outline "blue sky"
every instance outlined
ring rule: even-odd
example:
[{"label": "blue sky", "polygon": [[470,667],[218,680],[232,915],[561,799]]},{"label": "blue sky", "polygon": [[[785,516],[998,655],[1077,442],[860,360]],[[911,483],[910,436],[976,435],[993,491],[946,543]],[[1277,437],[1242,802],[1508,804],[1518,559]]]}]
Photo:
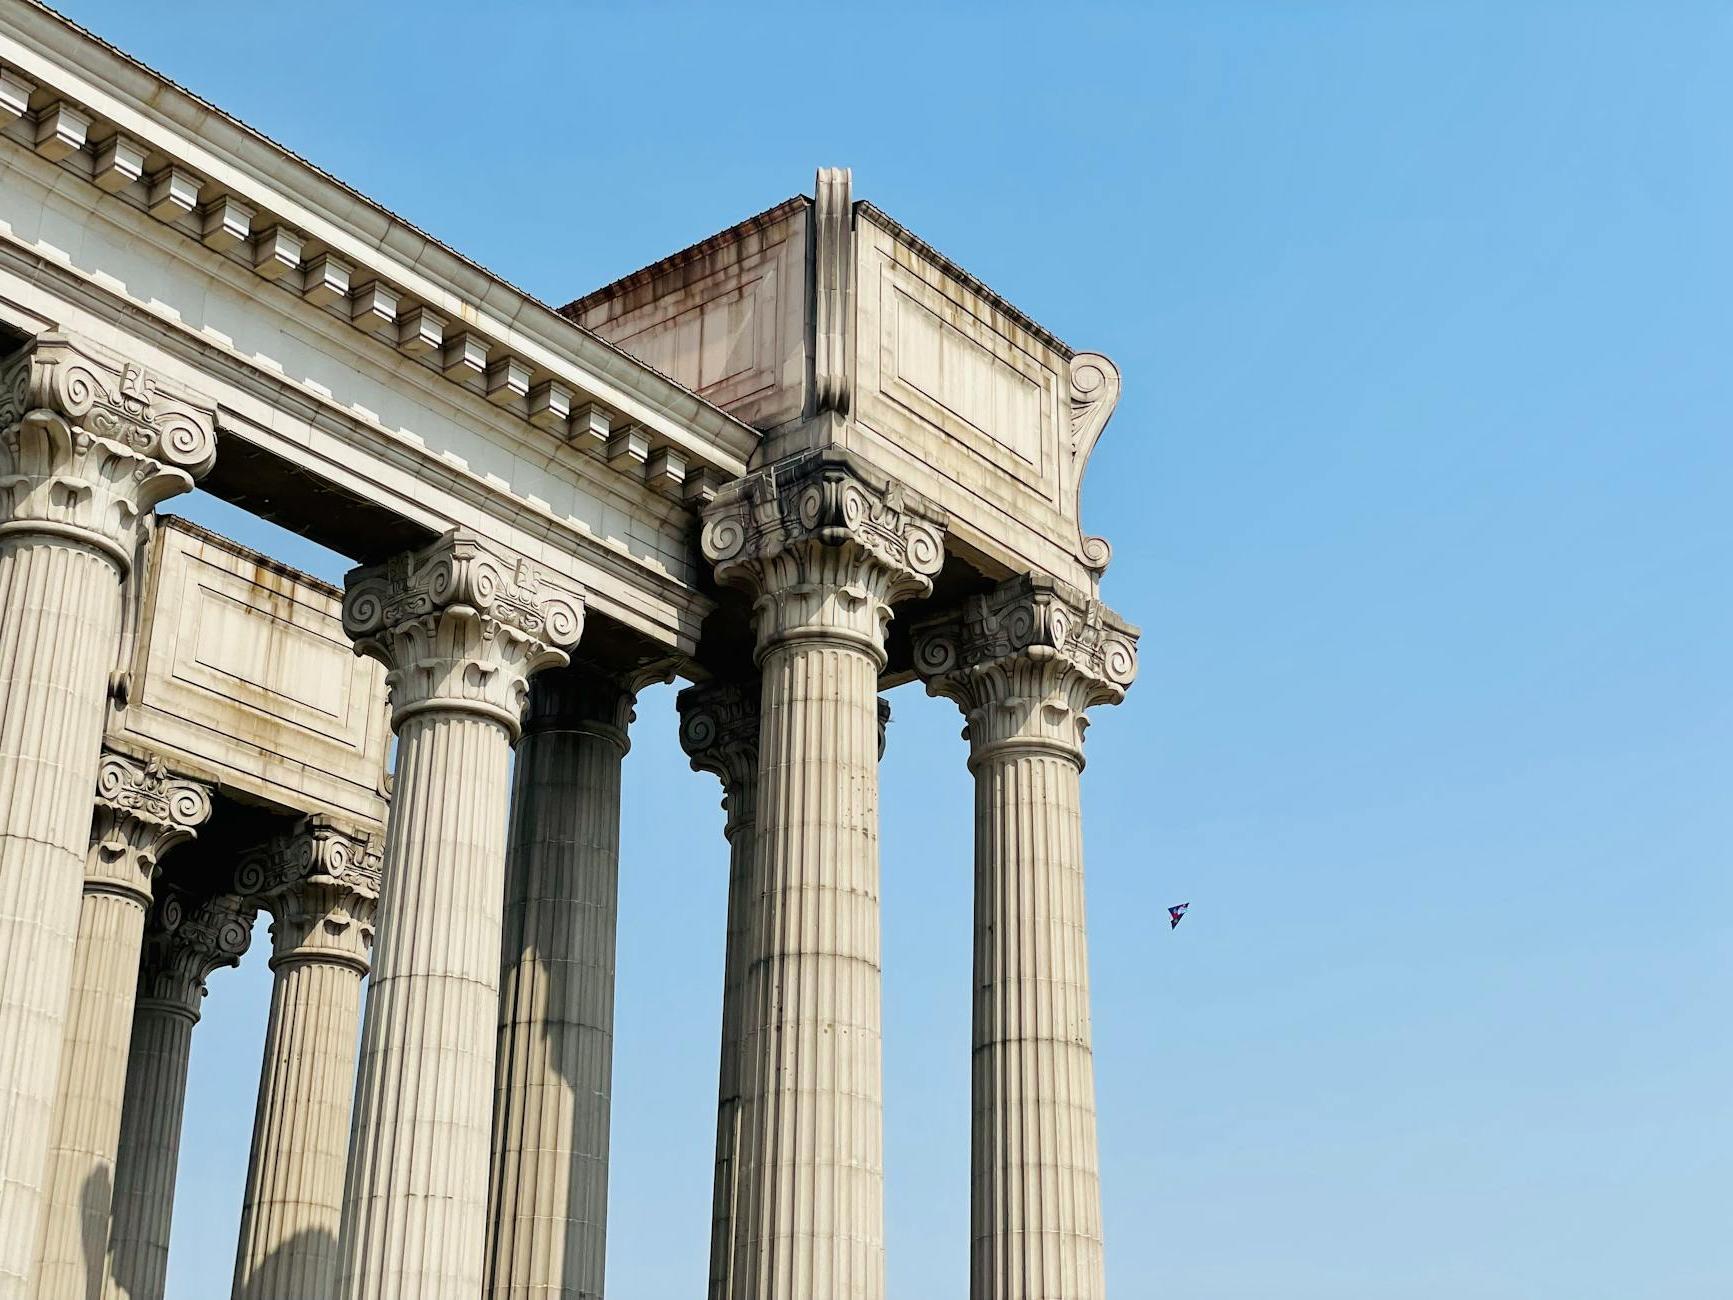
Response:
[{"label": "blue sky", "polygon": [[[1689,3],[1220,3],[982,8],[325,4],[254,19],[230,4],[65,0],[73,16],[541,297],[560,302],[809,186],[815,165],[852,165],[857,188],[1071,342],[1117,359],[1126,395],[1093,460],[1085,518],[1116,545],[1104,595],[1145,631],[1139,685],[1092,729],[1085,796],[1110,1290],[1117,1300],[1720,1300],[1733,1292],[1733,1042],[1732,697],[1733,415],[1733,8]],[[683,1300],[703,1293],[725,864],[715,780],[685,771],[668,689],[645,695],[626,776],[610,1300]],[[882,774],[889,1268],[891,1300],[966,1295],[970,799],[955,707],[901,689]],[[263,934],[244,970],[216,976],[196,1047],[170,1288],[177,1300],[226,1297],[269,985]],[[186,511],[332,577],[342,565],[196,500]],[[1164,907],[1194,905],[1171,933]]]}]

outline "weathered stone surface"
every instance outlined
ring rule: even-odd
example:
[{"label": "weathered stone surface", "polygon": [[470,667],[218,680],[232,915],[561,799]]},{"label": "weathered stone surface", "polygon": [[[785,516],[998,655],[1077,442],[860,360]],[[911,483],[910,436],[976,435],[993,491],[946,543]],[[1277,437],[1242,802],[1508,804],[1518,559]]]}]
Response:
[{"label": "weathered stone surface", "polygon": [[652,681],[667,680],[667,666],[615,673],[576,664],[535,678],[523,736],[517,745],[507,866],[485,1296],[493,1300],[601,1300],[604,1280],[612,1071],[621,770],[637,691]]},{"label": "weathered stone surface", "polygon": [[237,964],[249,942],[256,909],[232,895],[198,900],[171,891],[156,902],[147,928],[130,1042],[115,1187],[105,1300],[163,1300],[183,1121],[192,1031],[199,1018],[208,978],[216,969]]},{"label": "weathered stone surface", "polygon": [[726,837],[730,847],[711,1242],[708,1300],[735,1300],[735,1261],[739,1238],[739,1171],[743,1089],[741,1044],[748,966],[757,945],[753,928],[758,892],[755,852],[759,753],[760,698],[757,681],[711,683],[686,689],[678,697],[681,743],[695,770],[711,772],[723,782]]},{"label": "weathered stone surface", "polygon": [[831,453],[778,466],[724,490],[707,513],[702,543],[720,578],[753,592],[761,686],[755,863],[757,903],[746,933],[739,1067],[741,1090],[730,1285],[755,1300],[879,1300],[884,1288],[882,1107],[877,828],[879,725],[877,684],[893,602],[927,593],[943,559],[942,524],[917,497],[869,478],[857,463]]},{"label": "weathered stone surface", "polygon": [[0,1130],[0,1297],[22,1297],[39,1243],[40,1211],[68,1001],[105,708],[122,614],[122,587],[136,550],[140,515],[171,495],[188,490],[215,453],[210,415],[164,394],[141,367],[105,358],[61,336],[44,335],[0,364],[0,1044],[0,1110],[9,1120]]},{"label": "weathered stone surface", "polygon": [[342,1294],[350,1300],[474,1300],[483,1283],[502,922],[510,745],[519,732],[531,672],[562,665],[583,627],[582,598],[523,562],[509,563],[466,534],[454,531],[426,549],[350,575],[343,616],[358,650],[384,661],[399,745],[387,832],[374,967],[363,1032],[359,1085],[347,1175],[341,1246]]},{"label": "weathered stone surface", "polygon": [[304,818],[294,830],[259,848],[236,868],[236,887],[271,913],[273,988],[235,1267],[234,1295],[245,1300],[291,1300],[335,1296],[339,1273],[338,1246],[364,975],[368,969],[380,880],[381,846],[376,839],[322,815]]},{"label": "weathered stone surface", "polygon": [[145,924],[159,862],[172,848],[193,838],[211,813],[210,791],[202,784],[172,777],[155,758],[140,763],[122,754],[103,753],[95,796],[95,816],[86,871],[48,1169],[47,1196],[35,1274],[36,1291],[40,1297],[85,1296],[102,1286],[131,1030]]},{"label": "weathered stone surface", "polygon": [[208,777],[240,795],[287,811],[332,810],[359,827],[383,827],[386,806],[381,784],[389,736],[384,671],[376,661],[356,657],[341,622],[342,591],[182,519],[158,518],[145,549],[120,693],[125,706],[112,712],[106,731],[112,742],[162,754],[174,767]]},{"label": "weathered stone surface", "polygon": [[971,1238],[971,1300],[1102,1300],[1105,1290],[1089,1003],[1079,780],[1087,708],[1120,701],[1136,672],[1136,632],[1098,603],[1047,579],[1025,577],[968,601],[961,612],[916,628],[916,661],[928,675],[928,690],[955,700],[964,713],[975,782],[975,896]]}]

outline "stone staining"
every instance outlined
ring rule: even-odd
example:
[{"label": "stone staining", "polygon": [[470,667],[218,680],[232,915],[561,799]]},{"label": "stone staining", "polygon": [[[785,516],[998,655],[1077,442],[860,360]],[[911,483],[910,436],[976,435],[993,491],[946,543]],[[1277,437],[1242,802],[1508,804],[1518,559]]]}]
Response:
[{"label": "stone staining", "polygon": [[727,488],[706,513],[701,543],[720,580],[753,594],[761,688],[756,865],[760,873],[740,1031],[742,1086],[733,1286],[754,1300],[878,1300],[884,1289],[881,1029],[877,840],[878,674],[885,663],[885,635],[894,602],[927,594],[944,557],[941,524],[927,507],[896,487],[876,484],[844,453],[826,452],[782,463]]},{"label": "stone staining", "polygon": [[637,691],[671,674],[667,664],[619,674],[578,664],[536,677],[516,756],[507,870],[485,1296],[500,1299],[523,1297],[595,1300],[604,1291],[618,885],[621,770]]},{"label": "stone staining", "polygon": [[273,988],[235,1269],[234,1294],[252,1300],[291,1300],[335,1296],[339,1270],[338,1245],[364,977],[368,970],[380,876],[380,846],[375,838],[351,832],[327,816],[309,816],[294,829],[246,857],[236,869],[236,888],[271,912]]},{"label": "stone staining", "polygon": [[1087,708],[1121,700],[1136,671],[1136,632],[1096,602],[1049,579],[1022,577],[968,602],[961,614],[916,628],[916,661],[932,693],[952,698],[965,714],[976,786],[976,866],[973,1090],[971,1300],[1100,1300],[1105,1292],[1087,969],[1079,783]]},{"label": "stone staining", "polygon": [[232,895],[200,900],[172,890],[159,900],[148,924],[131,1035],[109,1245],[109,1271],[104,1300],[163,1300],[192,1032],[200,1014],[208,977],[218,968],[237,965],[249,942],[256,911]]},{"label": "stone staining", "polygon": [[127,1058],[146,917],[160,860],[171,848],[192,839],[211,813],[210,792],[202,784],[170,777],[156,759],[142,764],[118,753],[103,753],[95,796],[95,818],[87,863],[48,1172],[47,1197],[35,1275],[40,1296],[85,1296],[101,1285],[127,1072]]},{"label": "stone staining", "polygon": [[353,1300],[473,1300],[482,1288],[504,888],[509,750],[519,734],[531,673],[564,664],[584,625],[581,596],[543,577],[529,562],[508,563],[463,531],[451,531],[426,548],[349,574],[342,621],[358,650],[385,663],[398,742],[394,791],[388,821],[374,969],[366,1011],[343,1215],[341,1294]]},{"label": "stone staining", "polygon": [[166,396],[139,367],[98,360],[59,336],[43,335],[0,365],[0,1043],[0,1108],[11,1120],[0,1132],[0,1297],[21,1297],[36,1252],[46,1165],[91,826],[108,682],[122,617],[122,588],[138,544],[140,518],[161,501],[187,490],[215,459],[211,414]]},{"label": "stone staining", "polygon": [[759,892],[754,858],[759,756],[758,744],[760,701],[757,681],[734,683],[711,683],[687,688],[677,698],[681,743],[695,770],[713,772],[722,782],[726,817],[724,833],[730,847],[717,1126],[713,1195],[711,1258],[708,1300],[735,1300],[734,1269],[738,1233],[739,1155],[743,1084],[740,1055],[747,969],[755,944],[752,926]]}]

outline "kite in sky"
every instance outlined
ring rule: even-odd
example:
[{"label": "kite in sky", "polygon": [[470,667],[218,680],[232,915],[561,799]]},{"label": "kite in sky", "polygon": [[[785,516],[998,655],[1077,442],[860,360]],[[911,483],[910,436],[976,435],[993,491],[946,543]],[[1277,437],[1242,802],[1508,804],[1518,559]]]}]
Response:
[{"label": "kite in sky", "polygon": [[1177,927],[1189,907],[1189,902],[1167,908],[1170,914],[1170,929]]}]

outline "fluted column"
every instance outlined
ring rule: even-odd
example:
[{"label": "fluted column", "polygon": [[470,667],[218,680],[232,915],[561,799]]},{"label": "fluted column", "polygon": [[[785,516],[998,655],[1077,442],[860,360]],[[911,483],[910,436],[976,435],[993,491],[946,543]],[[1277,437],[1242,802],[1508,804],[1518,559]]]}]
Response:
[{"label": "fluted column", "polygon": [[7,1045],[0,1057],[0,1300],[19,1300],[31,1292],[28,1281],[40,1242],[40,1216],[65,1022],[109,679],[117,660],[123,589],[139,540],[140,518],[169,496],[186,491],[215,458],[211,416],[157,392],[152,379],[136,367],[108,361],[58,336],[42,336],[0,364],[0,1042]]},{"label": "fluted column", "polygon": [[158,760],[140,763],[119,753],[103,753],[96,790],[95,815],[86,871],[48,1169],[47,1195],[33,1286],[41,1300],[101,1294],[130,1040],[146,916],[160,857],[193,836],[212,811],[209,790],[196,782],[171,778]]},{"label": "fluted column", "polygon": [[256,911],[233,895],[197,900],[170,889],[157,901],[147,926],[129,1052],[109,1246],[109,1277],[103,1294],[109,1300],[163,1300],[192,1033],[199,1016],[209,974],[222,967],[236,965],[248,946]]},{"label": "fluted column", "polygon": [[621,771],[636,692],[650,680],[666,680],[668,668],[618,673],[577,663],[534,680],[523,735],[517,746],[507,866],[485,1296],[492,1300],[600,1300],[604,1280],[612,1065]]},{"label": "fluted column", "polygon": [[582,602],[574,592],[555,586],[524,561],[512,566],[465,533],[453,531],[423,550],[349,574],[343,620],[359,651],[384,661],[398,741],[393,797],[388,819],[373,976],[365,1014],[358,1094],[347,1171],[340,1253],[343,1295],[355,1300],[475,1300],[482,1287],[501,943],[510,747],[519,732],[531,673],[564,663],[582,628]]},{"label": "fluted column", "polygon": [[954,699],[965,713],[975,783],[975,914],[974,947],[971,1300],[1101,1300],[1105,1290],[1089,1003],[1079,782],[1087,708],[1119,701],[1136,672],[1136,632],[1095,600],[1046,578],[1019,578],[968,602],[961,614],[917,627],[914,656],[931,692]]},{"label": "fluted column", "polygon": [[927,593],[942,562],[942,533],[933,513],[897,487],[872,483],[857,462],[835,452],[784,463],[730,486],[707,511],[702,543],[721,580],[753,593],[761,690],[755,862],[758,875],[743,978],[733,1288],[752,1300],[880,1300],[884,1288],[880,943],[878,910],[877,683],[893,603]]},{"label": "fluted column", "polygon": [[676,698],[681,721],[680,740],[694,770],[714,773],[723,785],[724,831],[730,850],[719,1065],[718,1106],[714,1174],[709,1300],[733,1300],[736,1294],[733,1282],[737,1230],[738,1156],[741,1117],[740,1041],[747,962],[753,947],[749,929],[758,893],[754,857],[758,770],[759,691],[756,683],[710,683],[687,688]]},{"label": "fluted column", "polygon": [[234,1275],[233,1300],[333,1300],[339,1280],[338,1248],[364,977],[368,970],[380,876],[380,849],[376,838],[354,832],[323,815],[304,818],[294,829],[245,857],[236,870],[236,889],[271,912],[273,986]]}]

